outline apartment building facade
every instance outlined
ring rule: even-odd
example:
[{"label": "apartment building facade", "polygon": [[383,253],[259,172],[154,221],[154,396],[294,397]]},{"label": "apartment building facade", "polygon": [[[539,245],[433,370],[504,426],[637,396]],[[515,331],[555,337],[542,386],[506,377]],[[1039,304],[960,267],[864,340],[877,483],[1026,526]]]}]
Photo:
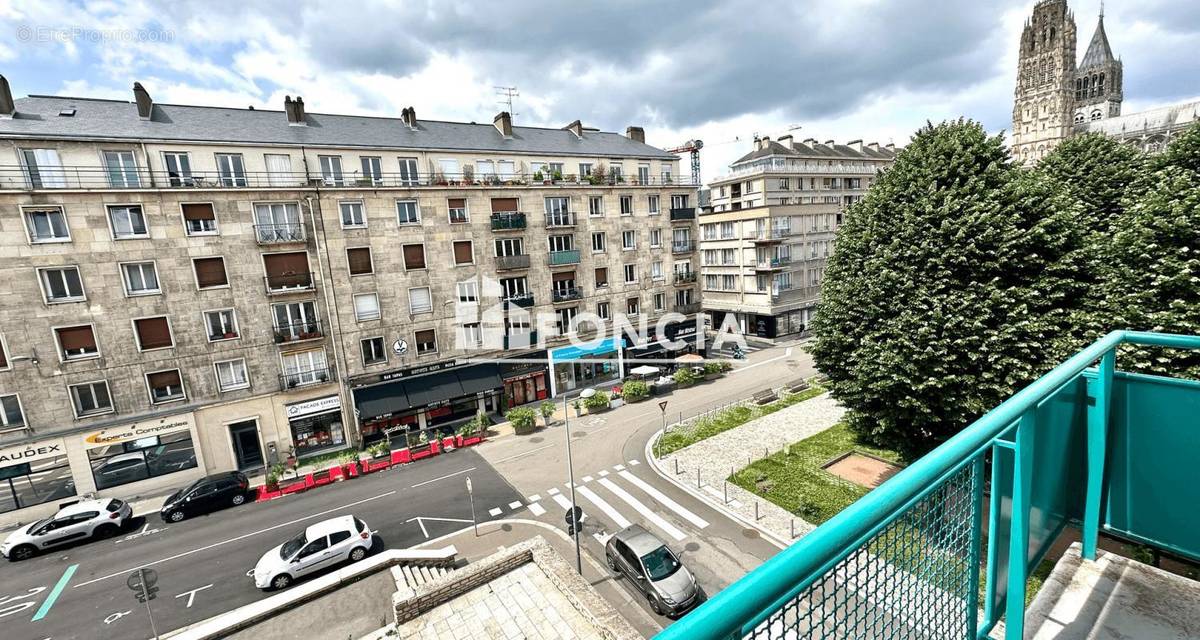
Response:
[{"label": "apartment building facade", "polygon": [[[38,95],[13,101],[4,82],[0,105],[0,207],[0,403],[0,522],[25,521],[50,511],[64,497],[96,491],[115,496],[141,495],[223,469],[250,469],[372,442],[400,432],[438,427],[623,375],[623,360],[637,346],[618,339],[585,355],[565,343],[578,313],[654,316],[698,310],[694,291],[671,278],[676,271],[693,272],[696,190],[678,175],[678,158],[648,145],[636,126],[619,135],[572,124],[562,129],[515,127],[505,112],[488,124],[422,121],[407,107],[399,119],[306,113],[302,99],[287,99],[284,112],[156,104],[139,84],[132,102]],[[572,363],[610,357],[612,365]],[[554,321],[537,327],[539,311]]]},{"label": "apartment building facade", "polygon": [[766,137],[755,141],[755,148],[731,165],[731,172],[709,183],[711,209],[705,206],[700,217],[700,278],[703,306],[714,327],[732,327],[742,334],[771,339],[804,332],[809,327],[819,296],[826,263],[834,248],[837,230],[843,225],[846,208],[863,197],[880,171],[890,165],[896,153],[893,145],[882,146],[854,141],[843,145],[828,141],[823,144],[811,139],[796,143],[789,135],[774,141]]}]

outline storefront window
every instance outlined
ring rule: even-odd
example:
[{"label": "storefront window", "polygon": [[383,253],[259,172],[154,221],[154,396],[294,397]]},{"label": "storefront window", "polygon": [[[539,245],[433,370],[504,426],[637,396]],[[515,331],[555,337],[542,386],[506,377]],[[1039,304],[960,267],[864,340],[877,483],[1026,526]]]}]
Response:
[{"label": "storefront window", "polygon": [[0,512],[6,512],[48,502],[59,500],[77,495],[67,456],[58,456],[29,462],[0,467]]},{"label": "storefront window", "polygon": [[184,431],[161,436],[153,436],[105,446],[89,450],[88,455],[97,489],[105,489],[153,477],[194,468],[198,465],[190,432]]},{"label": "storefront window", "polygon": [[479,411],[477,399],[473,397],[459,399],[449,405],[428,409],[427,418],[427,426],[433,426],[441,425],[461,419],[474,417]]},{"label": "storefront window", "polygon": [[340,410],[326,413],[293,419],[290,421],[296,457],[300,457],[311,453],[317,450],[344,445],[344,433]]}]

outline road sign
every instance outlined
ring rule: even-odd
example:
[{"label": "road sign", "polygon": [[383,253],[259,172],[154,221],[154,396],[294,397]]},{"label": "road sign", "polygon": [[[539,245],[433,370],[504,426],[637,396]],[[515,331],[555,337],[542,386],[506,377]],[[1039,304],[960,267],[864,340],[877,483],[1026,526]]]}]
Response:
[{"label": "road sign", "polygon": [[141,591],[144,586],[148,588],[152,587],[156,584],[158,576],[154,570],[142,568],[135,571],[128,576],[127,581],[127,586],[130,590],[137,591]]},{"label": "road sign", "polygon": [[567,525],[571,525],[581,520],[583,513],[582,508],[575,506],[566,512],[565,519]]},{"label": "road sign", "polygon": [[469,493],[473,493],[472,482],[470,477],[469,476],[466,480],[466,486]]},{"label": "road sign", "polygon": [[659,409],[664,413],[665,413],[668,402],[667,400],[663,400],[658,403]]}]

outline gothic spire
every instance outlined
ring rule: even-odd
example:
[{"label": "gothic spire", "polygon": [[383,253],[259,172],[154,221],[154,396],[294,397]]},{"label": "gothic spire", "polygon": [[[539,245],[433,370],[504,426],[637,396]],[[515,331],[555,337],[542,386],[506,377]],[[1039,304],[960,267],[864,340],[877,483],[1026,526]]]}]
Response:
[{"label": "gothic spire", "polygon": [[1082,69],[1103,66],[1115,61],[1104,27],[1104,21],[1103,4],[1101,9],[1097,26],[1088,48],[1078,68]]}]

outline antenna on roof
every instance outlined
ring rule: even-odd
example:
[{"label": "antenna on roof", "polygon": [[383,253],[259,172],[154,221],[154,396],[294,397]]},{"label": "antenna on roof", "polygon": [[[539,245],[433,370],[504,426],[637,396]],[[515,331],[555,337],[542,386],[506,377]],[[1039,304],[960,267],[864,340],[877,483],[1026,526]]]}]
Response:
[{"label": "antenna on roof", "polygon": [[503,98],[497,102],[507,107],[506,110],[514,120],[518,113],[515,112],[513,105],[513,98],[520,95],[516,87],[495,86],[496,93]]}]

